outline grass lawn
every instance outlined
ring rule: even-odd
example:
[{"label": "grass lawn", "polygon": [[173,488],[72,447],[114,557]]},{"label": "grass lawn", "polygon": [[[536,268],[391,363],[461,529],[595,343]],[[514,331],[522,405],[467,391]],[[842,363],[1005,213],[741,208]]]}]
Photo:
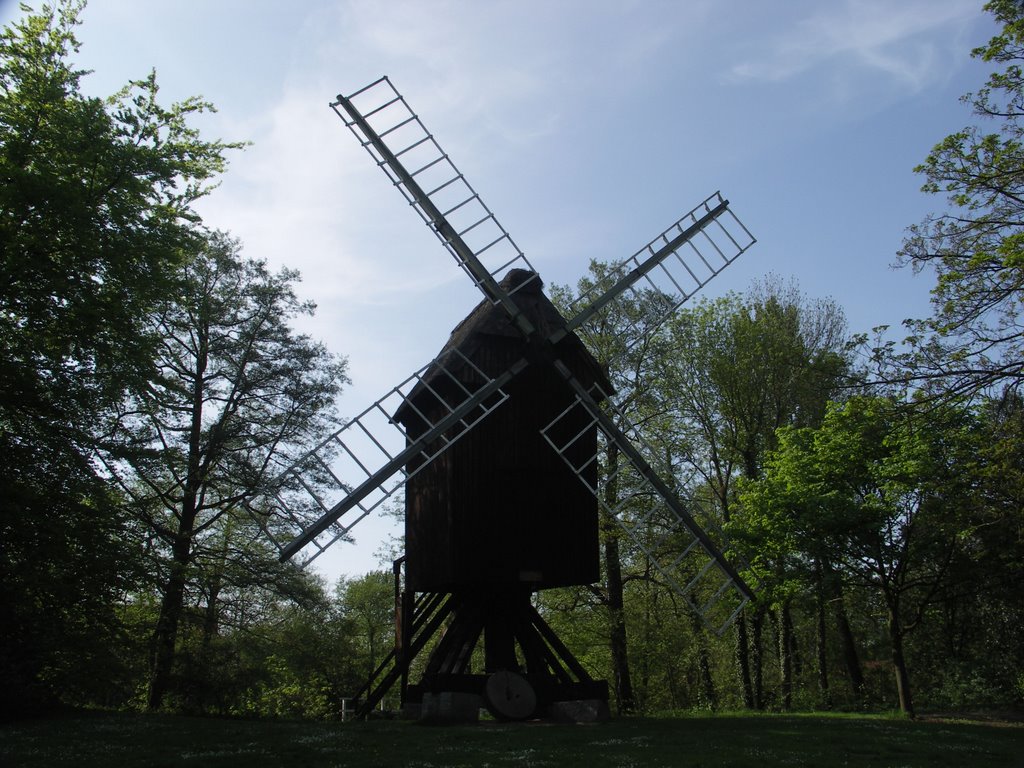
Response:
[{"label": "grass lawn", "polygon": [[639,766],[749,766],[856,766],[1002,768],[1024,767],[1024,726],[943,721],[916,722],[873,716],[784,716],[776,715],[621,719],[600,725],[482,724],[477,726],[431,727],[404,722],[335,723],[229,720],[124,714],[88,713],[0,725],[0,765],[6,768],[72,766],[79,768],[123,766],[212,766],[216,768],[314,768],[340,766],[473,766],[581,766],[588,768]]}]

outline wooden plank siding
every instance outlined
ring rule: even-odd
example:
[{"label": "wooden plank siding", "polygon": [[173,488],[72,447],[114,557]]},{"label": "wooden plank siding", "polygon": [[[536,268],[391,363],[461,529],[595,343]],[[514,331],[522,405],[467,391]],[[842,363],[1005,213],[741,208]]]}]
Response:
[{"label": "wooden plank siding", "polygon": [[[552,367],[532,364],[506,388],[509,399],[441,456],[409,480],[406,489],[406,545],[408,586],[417,591],[452,591],[528,585],[536,589],[590,583],[599,578],[598,512],[595,498],[545,440],[540,431],[573,401],[573,394]],[[456,347],[486,374],[492,376],[503,372],[526,353],[526,341],[508,323],[503,311],[483,301],[453,333],[444,351]],[[559,345],[559,356],[586,386],[598,381],[607,392],[611,387],[578,338],[570,334]],[[533,323],[547,333],[563,320],[542,292],[537,278],[534,290],[524,289],[515,295],[516,302]],[[598,450],[596,430],[592,428],[572,447],[574,464],[581,465]],[[408,399],[434,418],[440,406],[429,392],[413,392]],[[422,428],[405,406],[396,415],[413,439]],[[569,420],[561,427],[575,434],[584,427]],[[590,463],[588,482],[596,483],[596,464]]]}]

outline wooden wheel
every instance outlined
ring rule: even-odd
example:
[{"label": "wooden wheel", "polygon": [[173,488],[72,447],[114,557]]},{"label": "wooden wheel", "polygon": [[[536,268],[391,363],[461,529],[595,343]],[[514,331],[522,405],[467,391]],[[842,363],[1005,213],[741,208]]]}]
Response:
[{"label": "wooden wheel", "polygon": [[525,720],[533,714],[537,705],[537,698],[532,686],[523,676],[509,671],[500,671],[489,676],[485,688],[486,700],[489,708],[496,717],[505,720]]}]

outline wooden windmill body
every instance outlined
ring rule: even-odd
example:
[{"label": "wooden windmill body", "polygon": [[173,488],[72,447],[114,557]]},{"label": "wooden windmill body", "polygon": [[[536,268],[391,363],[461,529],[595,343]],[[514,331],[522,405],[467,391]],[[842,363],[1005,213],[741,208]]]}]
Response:
[{"label": "wooden windmill body", "polygon": [[[473,431],[421,471],[412,473],[405,490],[406,569],[409,588],[419,591],[489,590],[523,586],[536,589],[593,583],[599,578],[597,501],[566,463],[549,448],[541,431],[573,402],[573,393],[550,367],[533,365],[508,388],[509,399]],[[496,376],[529,353],[527,343],[502,310],[485,300],[454,330],[439,359],[455,347],[487,375]],[[516,292],[517,303],[535,325],[549,333],[565,322],[543,293],[540,278],[525,270],[513,270],[500,282],[507,292]],[[585,385],[610,393],[611,386],[598,364],[575,334],[568,334],[560,341],[559,356]],[[395,414],[412,441],[421,436],[427,424],[416,412],[424,412],[433,420],[452,403],[439,404],[437,395],[421,386]],[[580,434],[572,448],[574,461],[593,456],[597,449],[597,429],[577,419],[568,419],[561,429]],[[590,461],[585,478],[594,485],[597,481],[597,465]]]},{"label": "wooden windmill body", "polygon": [[[400,681],[404,707],[451,719],[474,719],[482,703],[504,719],[564,714],[593,719],[607,712],[607,683],[594,679],[545,622],[531,598],[540,589],[589,584],[599,579],[598,519],[616,523],[655,571],[713,630],[724,631],[753,594],[715,540],[648,461],[642,437],[614,407],[609,379],[577,334],[622,296],[655,303],[665,318],[755,242],[718,192],[710,196],[610,272],[610,284],[580,297],[565,316],[545,296],[536,270],[386,77],[330,105],[485,297],[458,327],[437,357],[282,472],[250,510],[287,560],[304,552],[309,563],[387,500],[405,492],[406,555],[396,562],[396,646],[358,694],[364,716]],[[636,496],[652,500],[641,513],[603,493],[601,482],[618,482],[627,476]],[[610,479],[598,471],[598,441],[614,444],[618,460]],[[409,681],[413,662],[424,653],[428,658],[418,681]],[[384,434],[397,432],[399,447],[392,446]]]},{"label": "wooden windmill body", "polygon": [[[508,387],[508,398],[483,423],[425,467],[410,466],[405,491],[406,593],[449,593],[455,605],[449,631],[432,655],[425,678],[404,693],[407,702],[422,709],[423,697],[449,692],[471,697],[485,693],[488,677],[500,673],[508,695],[488,702],[501,713],[566,701],[589,700],[595,712],[606,713],[607,685],[575,671],[582,668],[563,646],[553,650],[543,635],[554,635],[530,604],[531,594],[540,589],[593,583],[599,578],[598,503],[567,464],[548,445],[541,431],[574,401],[570,388],[550,367],[536,365]],[[484,300],[458,325],[437,359],[444,362],[454,349],[473,365],[472,375],[497,376],[529,353],[528,344],[503,310]],[[412,391],[395,416],[412,442],[456,403],[461,393],[436,385],[437,376],[428,367],[422,385]],[[514,268],[500,282],[502,289],[517,296],[517,304],[533,325],[548,335],[566,322],[544,294],[537,274]],[[559,343],[559,355],[581,381],[610,393],[611,386],[598,364],[575,334],[566,334]],[[573,433],[572,459],[586,462],[597,450],[597,428],[577,418],[560,423],[560,430]],[[483,646],[483,668],[471,673],[468,660],[476,643]],[[597,464],[590,460],[584,474],[591,483],[597,484]],[[446,375],[460,374],[458,365],[445,367]]]}]

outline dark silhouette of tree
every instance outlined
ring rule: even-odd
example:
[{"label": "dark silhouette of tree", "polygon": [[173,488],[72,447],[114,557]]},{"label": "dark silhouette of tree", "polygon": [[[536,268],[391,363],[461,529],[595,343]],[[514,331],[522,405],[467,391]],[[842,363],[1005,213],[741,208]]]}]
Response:
[{"label": "dark silhouette of tree", "polygon": [[224,153],[235,145],[202,139],[189,121],[210,106],[195,98],[167,108],[159,105],[154,75],[131,83],[108,100],[83,96],[79,84],[84,73],[70,61],[79,48],[74,32],[84,3],[61,2],[24,17],[0,32],[0,393],[0,598],[0,700],[24,711],[36,700],[74,690],[67,677],[101,662],[92,651],[109,653],[113,600],[124,588],[132,567],[115,498],[108,494],[91,461],[97,425],[128,388],[146,380],[157,340],[148,324],[149,312],[170,289],[180,265],[197,241],[193,203],[208,191],[212,180],[224,167]]},{"label": "dark silhouette of tree", "polygon": [[298,301],[292,289],[299,276],[294,271],[268,272],[264,264],[240,258],[236,242],[215,233],[185,270],[175,299],[167,301],[154,316],[154,330],[163,341],[156,359],[158,377],[131,397],[113,432],[106,465],[133,500],[131,509],[153,543],[162,604],[155,631],[148,707],[159,708],[170,687],[177,635],[188,590],[200,572],[210,573],[226,560],[247,564],[247,572],[263,572],[268,582],[279,568],[257,528],[243,510],[244,503],[263,489],[282,466],[327,432],[334,422],[333,403],[345,378],[346,361],[331,356],[322,345],[294,332],[288,323],[298,315],[312,313],[313,305]]}]

